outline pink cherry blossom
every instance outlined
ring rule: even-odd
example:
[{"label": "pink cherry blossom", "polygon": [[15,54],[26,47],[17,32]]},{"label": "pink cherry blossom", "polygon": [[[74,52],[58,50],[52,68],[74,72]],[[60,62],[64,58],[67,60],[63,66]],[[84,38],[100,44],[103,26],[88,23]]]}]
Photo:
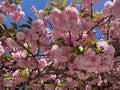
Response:
[{"label": "pink cherry blossom", "polygon": [[40,71],[43,71],[44,69],[47,65],[47,63],[45,59],[41,59],[38,61],[40,68],[39,67]]},{"label": "pink cherry blossom", "polygon": [[100,49],[105,51],[106,52],[108,53],[106,54],[113,55],[114,55],[115,51],[114,47],[110,45],[108,45],[108,43],[104,41],[101,41],[97,43],[97,47],[100,48]]},{"label": "pink cherry blossom", "polygon": [[120,5],[120,1],[118,0],[113,0],[113,2],[112,13],[115,17],[120,18],[120,14],[119,16],[120,13],[120,10],[116,10]]},{"label": "pink cherry blossom", "polygon": [[[13,0],[2,0],[0,7],[0,22],[1,26],[0,35],[0,90],[8,89],[13,90],[17,89],[40,90],[42,89],[47,90],[81,90],[102,89],[109,90],[119,89],[120,66],[119,64],[120,60],[119,55],[120,57],[120,45],[119,41],[120,37],[120,9],[119,11],[120,0],[106,1],[103,8],[101,12],[92,10],[95,4],[101,0],[81,0],[81,3],[76,3],[74,2],[67,6],[67,4],[65,7],[61,6],[61,1],[58,6],[50,5],[53,2],[47,3],[45,10],[37,10],[35,6],[31,6],[31,10],[35,16],[34,20],[29,17],[27,23],[23,24],[19,23],[19,25],[15,23],[20,22],[24,19],[25,14],[23,11],[21,6],[16,4]],[[105,37],[100,39],[96,39],[96,29],[102,30]],[[11,20],[15,21],[9,26],[5,24],[6,20],[6,15],[10,16]],[[45,11],[48,9],[49,13]]]},{"label": "pink cherry blossom", "polygon": [[4,54],[5,52],[4,48],[0,43],[0,56]]},{"label": "pink cherry blossom", "polygon": [[109,1],[105,2],[103,10],[103,14],[106,16],[108,16],[112,14],[112,12],[113,2]]},{"label": "pink cherry blossom", "polygon": [[71,78],[67,78],[67,84],[71,87],[76,87],[78,84],[79,83]]},{"label": "pink cherry blossom", "polygon": [[22,32],[17,32],[16,35],[17,39],[20,40],[24,40],[25,38],[25,34]]},{"label": "pink cherry blossom", "polygon": [[6,20],[6,18],[4,14],[0,13],[0,24],[4,23]]},{"label": "pink cherry blossom", "polygon": [[91,86],[87,85],[86,86],[85,90],[91,90]]}]

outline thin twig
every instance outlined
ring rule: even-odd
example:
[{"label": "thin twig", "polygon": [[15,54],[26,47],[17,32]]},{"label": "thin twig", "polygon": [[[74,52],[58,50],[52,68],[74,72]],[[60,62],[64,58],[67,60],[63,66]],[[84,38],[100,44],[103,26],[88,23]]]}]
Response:
[{"label": "thin twig", "polygon": [[31,52],[24,46],[18,41],[13,38],[9,33],[5,31],[3,26],[1,24],[1,26],[7,35],[12,39],[19,45],[23,48],[29,53],[31,54],[35,61],[38,66],[38,63],[35,57],[32,53],[33,52]]},{"label": "thin twig", "polygon": [[[104,20],[109,17],[107,16],[103,18],[99,21],[98,22],[98,23],[93,26],[87,33],[88,34],[95,28],[101,25],[98,25]],[[105,23],[106,23],[106,22],[105,21]]]}]

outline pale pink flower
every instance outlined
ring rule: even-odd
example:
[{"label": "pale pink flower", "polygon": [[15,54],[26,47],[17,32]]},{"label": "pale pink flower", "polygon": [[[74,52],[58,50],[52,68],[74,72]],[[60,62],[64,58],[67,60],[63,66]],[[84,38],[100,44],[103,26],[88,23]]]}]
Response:
[{"label": "pale pink flower", "polygon": [[70,25],[72,26],[77,23],[77,22],[79,18],[79,14],[77,13],[79,13],[77,9],[74,7],[68,7],[65,9],[65,13],[67,17],[65,18],[67,18]]},{"label": "pale pink flower", "polygon": [[46,85],[45,86],[45,90],[54,90],[54,86],[52,85],[48,85],[50,84]]},{"label": "pale pink flower", "polygon": [[100,56],[101,58],[100,62],[98,66],[98,71],[100,72],[104,72],[112,69],[113,67],[114,62],[113,61],[114,57],[110,55],[106,55],[104,54]]},{"label": "pale pink flower", "polygon": [[85,80],[91,75],[82,73],[79,71],[75,71],[76,74],[79,79]]},{"label": "pale pink flower", "polygon": [[57,90],[69,90],[65,87],[61,86],[58,86],[54,89]]},{"label": "pale pink flower", "polygon": [[114,2],[108,1],[106,2],[105,2],[103,10],[103,14],[106,16],[112,15],[112,11],[113,3]]},{"label": "pale pink flower", "polygon": [[104,41],[101,41],[97,42],[97,47],[102,50],[106,52],[108,54],[113,56],[115,52],[115,50],[113,46],[112,45],[108,45],[108,43]]},{"label": "pale pink flower", "polygon": [[78,82],[77,81],[72,79],[72,78],[67,77],[66,81],[67,85],[73,88],[77,86],[78,84]]},{"label": "pale pink flower", "polygon": [[92,90],[91,86],[87,85],[86,84],[85,90]]},{"label": "pale pink flower", "polygon": [[0,24],[4,23],[6,20],[6,18],[4,14],[0,13]]},{"label": "pale pink flower", "polygon": [[31,10],[35,15],[37,14],[37,10],[35,6],[33,6],[32,5]]},{"label": "pale pink flower", "polygon": [[17,39],[20,40],[24,40],[25,38],[25,34],[22,32],[17,32],[16,35]]},{"label": "pale pink flower", "polygon": [[14,78],[19,78],[20,77],[20,73],[19,70],[17,70],[12,74]]},{"label": "pale pink flower", "polygon": [[120,9],[119,11],[120,4],[120,0],[113,0],[113,2],[112,13],[115,17],[120,18]]},{"label": "pale pink flower", "polygon": [[11,80],[4,80],[4,88],[5,86],[8,87],[13,87],[15,85],[13,83],[15,82]]},{"label": "pale pink flower", "polygon": [[57,45],[53,45],[51,50],[53,51],[54,50],[58,49],[60,47]]},{"label": "pale pink flower", "polygon": [[27,55],[26,51],[17,51],[16,53],[12,53],[12,57],[16,59],[19,58],[17,59],[22,58],[26,58],[27,56]]},{"label": "pale pink flower", "polygon": [[5,53],[4,47],[1,45],[0,46],[0,56]]},{"label": "pale pink flower", "polygon": [[47,63],[45,59],[41,59],[37,62],[39,63],[39,67],[40,71],[43,71],[44,69],[47,65]]},{"label": "pale pink flower", "polygon": [[22,21],[24,19],[25,13],[23,11],[19,11],[17,10],[15,11],[10,13],[10,17],[13,21],[18,22]]},{"label": "pale pink flower", "polygon": [[43,20],[39,19],[36,20],[32,22],[33,29],[43,29],[44,28],[44,24]]}]

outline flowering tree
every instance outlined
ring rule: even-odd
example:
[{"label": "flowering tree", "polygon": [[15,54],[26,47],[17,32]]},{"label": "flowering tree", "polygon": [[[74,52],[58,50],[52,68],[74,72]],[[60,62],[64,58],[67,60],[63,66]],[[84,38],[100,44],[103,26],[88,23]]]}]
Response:
[{"label": "flowering tree", "polygon": [[[101,0],[79,0],[80,4],[78,4],[76,0],[73,0],[73,2],[67,6],[66,5],[67,0],[60,0],[60,2],[50,0],[50,2],[46,4],[44,10],[38,10],[32,5],[31,10],[36,17],[36,21],[31,19],[33,18],[29,17],[25,24],[18,24],[18,22],[22,21],[25,15],[20,6],[21,0],[2,0],[2,4],[0,6],[0,90],[45,90],[118,90],[120,87],[120,22],[119,17],[120,19],[120,0],[106,1],[103,10],[100,12],[92,10],[93,5]],[[97,41],[96,36],[95,29],[100,29],[103,33],[102,37]],[[4,23],[6,20],[6,15],[9,15],[13,21],[10,26],[5,25]]]}]

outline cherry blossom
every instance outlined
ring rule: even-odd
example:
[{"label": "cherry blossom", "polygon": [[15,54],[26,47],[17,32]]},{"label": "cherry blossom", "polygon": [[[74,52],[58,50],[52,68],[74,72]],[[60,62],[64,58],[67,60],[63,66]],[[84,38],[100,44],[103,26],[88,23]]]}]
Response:
[{"label": "cherry blossom", "polygon": [[[96,3],[101,0],[80,0],[80,3],[73,2],[69,5],[62,5],[66,2],[58,5],[53,5],[58,2],[51,2],[47,3],[44,10],[39,10],[34,6],[31,7],[31,10],[37,19],[33,20],[30,16],[24,24],[18,23],[24,19],[25,14],[22,9],[19,3],[17,3],[13,0],[2,0],[0,7],[0,89],[11,90],[19,89],[32,90],[91,90],[95,89],[96,90],[114,90],[114,89],[118,90],[120,85],[120,79],[119,81],[120,73],[120,32],[119,28],[120,24],[120,9],[119,11],[120,0],[106,1],[102,10],[100,11],[94,11],[93,7]],[[101,29],[104,36],[99,39],[96,39],[96,34],[95,30]],[[8,15],[12,21],[11,26],[5,24],[6,19],[6,15]]]}]

